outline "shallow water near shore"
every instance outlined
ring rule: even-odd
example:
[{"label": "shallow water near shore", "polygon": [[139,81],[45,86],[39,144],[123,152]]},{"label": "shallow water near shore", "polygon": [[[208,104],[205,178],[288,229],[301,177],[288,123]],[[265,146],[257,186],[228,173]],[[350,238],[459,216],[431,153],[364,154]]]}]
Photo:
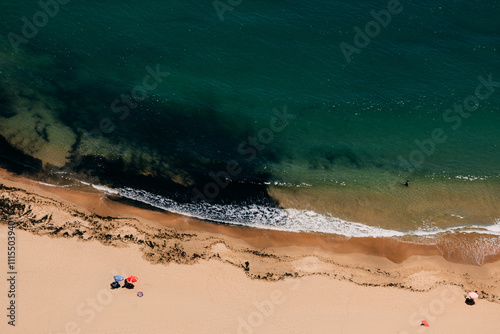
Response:
[{"label": "shallow water near shore", "polygon": [[[369,13],[387,8],[387,2],[289,2],[285,4],[243,3],[225,14],[222,22],[211,3],[198,4],[128,1],[124,3],[76,2],[61,5],[57,14],[27,43],[20,44],[17,54],[8,38],[9,32],[22,36],[23,17],[30,19],[40,8],[31,1],[6,1],[0,5],[2,23],[0,42],[0,157],[4,166],[34,175],[40,180],[62,186],[77,186],[82,183],[166,210],[218,222],[289,231],[332,233],[348,236],[429,237],[466,233],[498,238],[500,215],[500,134],[500,99],[498,51],[500,6],[491,0],[475,5],[455,2],[400,2],[403,9],[349,64],[338,46],[342,42],[354,44],[355,26],[362,27],[374,18]],[[487,254],[499,251],[498,242],[493,239],[476,246]],[[481,83],[480,94],[491,93],[469,111],[463,103],[472,101]],[[134,94],[143,94],[138,100],[123,99]],[[462,115],[454,110],[456,104],[462,104]],[[227,164],[236,162],[235,168],[229,173]],[[136,90],[146,82],[151,89]],[[407,178],[411,181],[408,188],[402,185]]]}]

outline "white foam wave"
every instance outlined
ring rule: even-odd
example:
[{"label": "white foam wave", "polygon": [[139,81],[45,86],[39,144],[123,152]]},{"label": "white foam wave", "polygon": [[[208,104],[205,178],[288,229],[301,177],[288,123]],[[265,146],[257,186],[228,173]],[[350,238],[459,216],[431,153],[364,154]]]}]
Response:
[{"label": "white foam wave", "polygon": [[285,182],[272,181],[274,182],[267,181],[266,182],[262,182],[267,185],[272,185],[288,187],[310,187],[313,185],[306,183],[295,184],[291,183]]},{"label": "white foam wave", "polygon": [[110,193],[113,194],[118,195],[120,194],[119,190],[115,190],[115,189],[104,186],[91,184],[90,185],[97,190]]},{"label": "white foam wave", "polygon": [[105,186],[91,185],[96,189],[148,204],[167,211],[206,220],[229,224],[293,232],[315,232],[342,235],[348,237],[402,237],[407,236],[430,237],[446,233],[475,233],[496,236],[500,236],[500,220],[491,225],[467,225],[445,228],[430,227],[413,230],[394,230],[347,221],[330,215],[324,215],[311,211],[306,210],[273,208],[254,204],[247,205],[196,203],[179,203],[167,198],[144,191],[130,188],[113,189]]},{"label": "white foam wave", "polygon": [[492,238],[488,236],[479,236],[481,237],[466,240],[458,238],[443,238],[437,246],[443,253],[456,258],[479,265],[482,265],[489,256],[498,255],[500,248],[500,238]]},{"label": "white foam wave", "polygon": [[456,179],[460,179],[468,181],[485,180],[489,177],[487,176],[483,176],[465,175],[459,175],[455,176]]},{"label": "white foam wave", "polygon": [[37,181],[37,183],[43,185],[51,187],[66,188],[70,187],[70,185],[57,185],[43,182],[39,181]]}]

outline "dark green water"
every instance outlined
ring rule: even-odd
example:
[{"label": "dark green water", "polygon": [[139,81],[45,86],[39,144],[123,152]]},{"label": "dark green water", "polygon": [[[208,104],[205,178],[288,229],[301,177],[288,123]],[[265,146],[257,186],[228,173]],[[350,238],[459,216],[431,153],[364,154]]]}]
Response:
[{"label": "dark green water", "polygon": [[[4,166],[35,171],[38,176],[57,184],[74,184],[78,180],[107,187],[122,195],[169,210],[217,221],[296,231],[301,230],[363,236],[433,235],[463,230],[498,235],[500,188],[499,170],[500,120],[500,7],[494,0],[477,3],[462,1],[402,1],[394,6],[389,23],[371,31],[368,45],[355,45],[356,26],[363,30],[374,18],[370,12],[387,10],[388,1],[287,1],[274,4],[263,1],[243,1],[220,19],[211,1],[192,3],[177,1],[71,1],[57,7],[44,23],[38,2],[4,0],[0,5],[1,36],[0,41],[0,117],[1,153]],[[27,39],[24,17],[33,24],[34,14],[38,32]],[[341,51],[341,42],[358,48],[348,57]],[[408,189],[402,185],[407,178],[411,181]]]}]

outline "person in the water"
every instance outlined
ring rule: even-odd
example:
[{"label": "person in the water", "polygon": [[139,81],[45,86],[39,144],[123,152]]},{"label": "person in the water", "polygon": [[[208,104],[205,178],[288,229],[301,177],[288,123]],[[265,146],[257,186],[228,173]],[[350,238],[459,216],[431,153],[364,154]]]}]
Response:
[{"label": "person in the water", "polygon": [[409,185],[409,180],[406,180],[405,185],[407,188]]}]

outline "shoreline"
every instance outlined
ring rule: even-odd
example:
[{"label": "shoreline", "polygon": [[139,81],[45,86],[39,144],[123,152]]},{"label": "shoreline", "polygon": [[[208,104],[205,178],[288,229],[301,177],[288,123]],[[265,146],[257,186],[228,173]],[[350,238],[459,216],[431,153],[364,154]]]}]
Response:
[{"label": "shoreline", "polygon": [[[485,256],[481,263],[476,263],[473,259],[464,257],[464,254],[453,249],[446,250],[439,242],[431,243],[421,243],[390,237],[347,237],[340,235],[321,233],[284,231],[243,226],[207,221],[162,210],[144,203],[111,194],[105,194],[89,186],[80,190],[48,185],[31,179],[16,175],[0,167],[0,184],[21,189],[48,197],[53,197],[61,202],[77,206],[80,211],[85,211],[103,216],[116,217],[132,217],[138,220],[145,220],[148,224],[159,225],[181,231],[190,232],[190,231],[211,233],[240,240],[254,248],[284,248],[288,247],[317,248],[322,251],[344,254],[357,253],[385,258],[395,263],[401,263],[412,256],[439,256],[452,263],[481,265],[500,261],[500,253],[494,255]],[[466,245],[476,236],[474,234],[455,236],[456,241]]]},{"label": "shoreline", "polygon": [[[20,289],[31,298],[20,297],[19,306],[26,318],[34,317],[46,320],[19,321],[26,331],[64,332],[64,324],[73,323],[84,333],[106,333],[133,328],[137,331],[164,332],[164,328],[175,328],[177,332],[203,332],[204,322],[212,322],[215,333],[276,333],[285,325],[322,332],[365,332],[382,333],[396,330],[406,333],[418,333],[420,320],[427,319],[437,334],[444,332],[467,333],[478,326],[465,320],[474,318],[490,331],[500,310],[500,261],[486,263],[480,266],[447,261],[436,247],[407,244],[384,238],[345,238],[336,236],[277,231],[209,223],[181,215],[128,205],[95,191],[83,191],[49,186],[0,170],[1,240],[5,239],[8,222],[14,221],[21,245],[19,253]],[[127,291],[110,291],[108,282],[114,274],[127,274],[123,271],[130,271],[141,278],[137,286],[148,298],[140,299]],[[104,316],[96,311],[95,320],[87,322],[78,311],[87,296],[110,295],[110,307],[102,306]],[[252,322],[251,315],[260,310],[255,305],[273,300],[275,313],[266,321]],[[39,310],[45,298],[55,299],[65,310],[51,313]],[[480,299],[472,309],[463,302],[463,295],[469,291],[477,291]],[[347,324],[331,323],[331,313],[343,319]],[[303,312],[316,321],[303,324]],[[285,293],[287,303],[275,296],[277,291]],[[356,320],[360,311],[366,319],[362,323]],[[176,304],[183,313],[174,311],[171,306]],[[127,304],[133,305],[135,312],[126,309]],[[197,315],[195,322],[190,316],[191,312]],[[179,318],[191,325],[179,324]],[[200,304],[199,309],[188,308]],[[340,297],[342,302],[331,302]],[[145,317],[151,320],[144,324]]]},{"label": "shoreline", "polygon": [[[456,265],[480,269],[486,266],[500,266],[499,257],[492,257],[481,266],[477,266],[447,258],[436,245],[417,244],[399,241],[392,238],[349,238],[341,236],[315,233],[277,231],[241,226],[219,224],[202,221],[194,218],[164,211],[147,209],[113,200],[113,196],[106,196],[96,190],[78,191],[71,189],[44,185],[0,169],[0,184],[14,189],[2,189],[4,198],[9,198],[12,202],[30,207],[31,218],[24,213],[14,213],[13,218],[18,217],[25,222],[22,228],[36,234],[67,237],[75,237],[82,240],[90,240],[97,238],[105,244],[122,246],[130,242],[152,248],[154,252],[163,253],[168,250],[166,245],[162,245],[165,249],[158,250],[163,235],[173,236],[174,241],[188,245],[190,237],[195,235],[197,240],[207,245],[221,243],[233,251],[252,253],[279,260],[283,258],[289,261],[287,253],[291,249],[298,253],[296,258],[313,255],[327,262],[333,259],[353,257],[366,260],[362,265],[369,265],[372,261],[384,262],[393,267],[408,262],[414,258],[431,259],[449,267]],[[194,263],[199,254],[193,258],[175,259],[180,262]],[[249,271],[248,276],[258,278],[260,274]],[[80,221],[69,222],[77,216]]]}]

